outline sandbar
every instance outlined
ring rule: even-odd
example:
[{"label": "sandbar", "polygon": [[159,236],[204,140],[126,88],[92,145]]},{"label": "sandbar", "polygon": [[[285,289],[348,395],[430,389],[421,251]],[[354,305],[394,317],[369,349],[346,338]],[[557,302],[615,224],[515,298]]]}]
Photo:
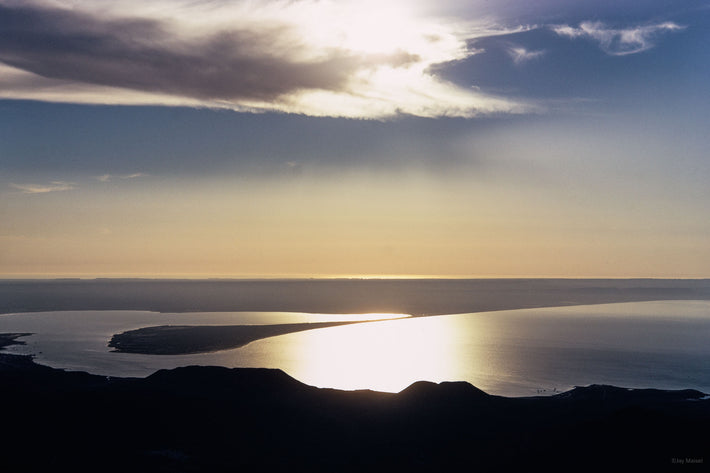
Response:
[{"label": "sandbar", "polygon": [[189,326],[185,325],[170,325],[146,327],[120,333],[113,336],[109,343],[109,347],[113,348],[117,352],[158,355],[172,355],[204,353],[239,348],[255,340],[302,331],[358,323],[364,323],[366,321],[345,321],[341,322],[303,323],[264,325]]}]

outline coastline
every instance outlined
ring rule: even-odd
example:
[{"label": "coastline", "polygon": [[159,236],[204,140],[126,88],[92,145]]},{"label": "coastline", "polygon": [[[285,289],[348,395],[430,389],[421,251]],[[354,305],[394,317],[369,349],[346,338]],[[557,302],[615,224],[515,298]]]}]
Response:
[{"label": "coastline", "polygon": [[11,408],[3,415],[3,425],[11,430],[4,443],[4,465],[32,472],[68,467],[75,471],[233,471],[241,468],[258,471],[450,471],[454,469],[524,471],[547,471],[563,466],[579,470],[596,469],[667,471],[682,461],[685,468],[703,467],[709,453],[705,435],[710,416],[710,398],[695,390],[667,391],[591,385],[548,397],[510,398],[489,395],[467,383],[415,383],[398,394],[313,388],[299,382],[279,370],[205,367],[188,367],[159,371],[146,378],[114,378],[58,370],[35,364],[29,356],[0,354],[0,402]]},{"label": "coastline", "polygon": [[32,335],[32,333],[0,333],[0,350],[8,346],[15,345],[24,345],[27,344],[23,341],[17,340],[18,338]]},{"label": "coastline", "polygon": [[[343,391],[310,387],[277,370],[240,368],[188,367],[158,371],[144,378],[116,378],[54,369],[34,363],[32,357],[0,353],[0,402],[11,407],[3,416],[4,462],[10,470],[45,472],[53,469],[80,471],[290,471],[338,472],[383,471],[549,471],[553,469],[655,471],[702,469],[710,457],[705,431],[710,422],[710,397],[696,390],[631,389],[599,385],[581,387],[551,396],[511,398],[488,394],[465,382],[432,383],[418,382],[396,394],[368,391]],[[561,305],[659,299],[710,299],[710,281],[694,282],[688,287],[676,287],[670,282],[634,283],[624,289],[612,281],[579,282],[525,281],[489,286],[490,280],[449,285],[432,282],[403,289],[401,282],[380,287],[372,296],[379,307],[409,307],[421,309],[442,307],[523,308],[545,302]],[[133,290],[149,291],[153,284],[135,283],[131,290],[114,281],[92,292],[92,285],[79,284],[61,299],[59,293],[75,282],[41,285],[15,298],[2,299],[5,308],[41,294],[40,304],[56,303],[64,310],[121,308]],[[310,307],[324,309],[344,292],[327,293],[328,286],[307,284],[297,289],[319,289],[314,293],[291,292],[271,303],[261,291],[285,286],[262,285],[257,299],[222,299],[219,304],[237,300],[237,309],[252,310],[260,304],[284,304],[307,299]],[[181,286],[166,282],[162,292],[137,299],[135,310],[154,309]],[[344,304],[348,307],[370,285],[355,284],[345,291]],[[0,334],[0,345],[18,344],[26,333]],[[185,310],[196,306],[193,291],[199,284],[188,291],[189,297],[172,302]],[[417,307],[400,298],[419,291]],[[118,292],[107,298],[105,290],[118,287]],[[0,281],[0,292],[14,288]],[[59,292],[53,296],[45,291],[50,286]],[[504,289],[517,288],[507,299]],[[434,302],[421,304],[426,295]]]}]

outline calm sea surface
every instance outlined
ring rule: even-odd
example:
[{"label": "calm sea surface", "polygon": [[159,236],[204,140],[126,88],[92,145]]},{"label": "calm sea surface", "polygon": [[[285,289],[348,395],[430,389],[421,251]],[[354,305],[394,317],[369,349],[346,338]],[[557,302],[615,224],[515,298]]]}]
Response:
[{"label": "calm sea surface", "polygon": [[114,333],[146,326],[171,324],[193,325],[266,324],[362,319],[374,316],[279,313],[208,313],[168,314],[134,311],[75,311],[0,315],[0,332],[31,332],[35,334],[23,339],[27,345],[8,347],[7,352],[35,355],[37,362],[55,367],[114,376],[145,376],[159,369],[195,364],[234,367],[258,367],[279,368],[305,383],[321,387],[399,391],[417,380],[465,380],[490,393],[511,396],[550,394],[579,385],[601,383],[627,387],[652,387],[666,389],[694,388],[710,394],[710,301],[659,301],[503,311],[390,320],[312,330],[259,340],[241,348],[205,354],[170,356],[125,354],[108,351],[107,343]]}]

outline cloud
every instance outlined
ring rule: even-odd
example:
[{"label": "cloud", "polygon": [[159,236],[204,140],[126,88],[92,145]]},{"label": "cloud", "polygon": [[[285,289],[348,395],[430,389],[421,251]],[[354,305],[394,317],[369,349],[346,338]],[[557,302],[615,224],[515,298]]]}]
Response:
[{"label": "cloud", "polygon": [[528,110],[525,104],[448,83],[431,72],[433,65],[460,60],[476,52],[466,47],[468,40],[507,31],[503,29],[459,24],[414,15],[406,3],[388,2],[387,6],[366,1],[228,1],[195,2],[184,0],[157,0],[153,2],[79,2],[72,0],[40,0],[30,1],[0,0],[0,97],[88,103],[185,105],[229,108],[242,111],[279,111],[311,115],[377,118],[401,114],[425,116],[472,116],[484,113],[518,113]]},{"label": "cloud", "polygon": [[571,38],[583,38],[592,39],[598,42],[602,50],[608,54],[621,56],[638,53],[652,48],[658,35],[664,32],[676,31],[685,28],[672,22],[668,22],[651,25],[639,26],[623,29],[608,28],[603,22],[583,22],[577,28],[566,25],[555,25],[550,28],[559,35]]},{"label": "cloud", "polygon": [[148,175],[144,173],[131,173],[133,174],[115,175],[109,174],[105,174],[95,177],[101,182],[109,182],[115,179],[122,179],[120,180],[139,178]]},{"label": "cloud", "polygon": [[512,59],[515,64],[522,64],[530,61],[539,58],[545,54],[545,50],[536,50],[530,51],[523,47],[511,45],[507,50],[508,53]]},{"label": "cloud", "polygon": [[10,185],[26,194],[36,194],[71,190],[75,189],[75,184],[73,183],[62,181],[53,181],[48,184],[17,184],[11,183]]}]

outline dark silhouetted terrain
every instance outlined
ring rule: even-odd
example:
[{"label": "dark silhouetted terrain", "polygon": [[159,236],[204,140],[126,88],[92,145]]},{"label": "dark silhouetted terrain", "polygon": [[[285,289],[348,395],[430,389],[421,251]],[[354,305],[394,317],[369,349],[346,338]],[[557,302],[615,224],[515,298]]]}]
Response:
[{"label": "dark silhouetted terrain", "polygon": [[[188,367],[158,372],[144,379],[109,378],[76,372],[65,372],[34,364],[29,357],[0,355],[0,402],[3,407],[2,454],[3,471],[237,471],[406,472],[423,471],[692,471],[703,468],[709,457],[710,400],[698,391],[633,390],[595,385],[546,398],[507,398],[491,396],[466,383],[416,383],[398,394],[363,391],[350,392],[308,387],[277,370]],[[679,460],[702,460],[704,464],[678,465]]]},{"label": "dark silhouetted terrain", "polygon": [[[704,469],[709,458],[710,398],[697,391],[630,390],[609,386],[588,386],[550,397],[510,398],[491,396],[466,383],[416,383],[398,394],[363,391],[350,392],[308,387],[277,370],[188,367],[158,372],[146,378],[125,379],[62,371],[35,364],[30,357],[0,354],[0,404],[3,408],[0,453],[3,471],[147,471],[156,472],[285,471],[334,472],[389,471],[687,471]],[[549,306],[654,300],[710,299],[710,280],[362,280],[232,281],[109,280],[0,281],[0,313],[36,311],[124,309],[164,311],[225,311],[390,312],[426,315]],[[0,347],[10,344],[23,334],[0,334]]]}]

